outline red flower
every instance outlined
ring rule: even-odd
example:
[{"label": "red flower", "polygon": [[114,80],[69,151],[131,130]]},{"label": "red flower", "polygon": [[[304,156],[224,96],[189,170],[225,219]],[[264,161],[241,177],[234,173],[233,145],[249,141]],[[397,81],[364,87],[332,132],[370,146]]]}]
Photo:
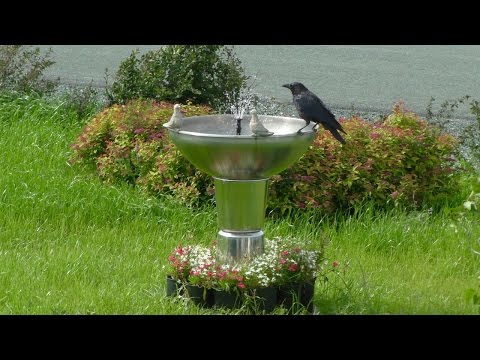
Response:
[{"label": "red flower", "polygon": [[288,268],[289,271],[294,272],[298,269],[298,268],[297,264],[291,264]]},{"label": "red flower", "polygon": [[332,266],[334,267],[336,267],[340,264],[336,261],[333,261]]}]

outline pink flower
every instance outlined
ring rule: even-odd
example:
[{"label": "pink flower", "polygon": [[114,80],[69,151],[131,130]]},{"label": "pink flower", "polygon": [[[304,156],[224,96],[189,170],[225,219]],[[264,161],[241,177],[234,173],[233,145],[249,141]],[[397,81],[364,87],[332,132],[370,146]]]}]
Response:
[{"label": "pink flower", "polygon": [[289,271],[294,272],[298,269],[298,268],[297,264],[291,264],[288,268]]},{"label": "pink flower", "polygon": [[245,284],[241,283],[239,283],[238,286],[239,288],[244,289],[245,288]]},{"label": "pink flower", "polygon": [[141,134],[145,132],[145,129],[143,128],[138,128],[134,130],[134,134]]}]

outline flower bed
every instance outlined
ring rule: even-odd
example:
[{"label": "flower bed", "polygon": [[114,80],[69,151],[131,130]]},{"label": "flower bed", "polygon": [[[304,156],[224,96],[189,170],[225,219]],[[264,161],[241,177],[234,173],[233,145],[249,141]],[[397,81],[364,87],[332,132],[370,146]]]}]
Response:
[{"label": "flower bed", "polygon": [[271,311],[279,304],[290,310],[298,308],[298,303],[312,312],[313,306],[314,286],[317,274],[321,269],[323,257],[323,242],[319,246],[307,241],[300,241],[292,238],[286,239],[276,238],[265,242],[265,253],[249,259],[241,259],[233,265],[218,263],[216,253],[218,249],[214,246],[208,247],[197,245],[177,246],[168,257],[169,266],[168,277],[167,296],[189,296],[188,289],[193,286],[198,287],[203,295],[202,299],[194,298],[194,303],[208,307],[239,308],[243,306],[252,306],[260,310]]}]

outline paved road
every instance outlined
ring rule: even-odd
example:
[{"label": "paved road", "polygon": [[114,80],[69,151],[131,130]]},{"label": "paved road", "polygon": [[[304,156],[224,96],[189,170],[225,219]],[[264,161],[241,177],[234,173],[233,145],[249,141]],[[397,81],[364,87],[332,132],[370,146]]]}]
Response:
[{"label": "paved road", "polygon": [[[448,99],[454,99],[467,94],[480,100],[480,46],[457,45],[453,46],[357,46],[332,46],[290,45],[286,46],[242,45],[236,47],[236,52],[249,74],[257,75],[256,90],[261,94],[274,97],[281,102],[288,102],[292,100],[288,90],[280,86],[286,82],[301,81],[333,108],[354,108],[359,110],[382,111],[390,109],[394,102],[403,99],[406,103],[407,107],[420,113],[424,112],[431,96],[435,97],[438,103]],[[84,46],[53,45],[55,64],[51,69],[51,74],[61,77],[64,82],[75,83],[87,83],[92,80],[99,86],[104,85],[104,70],[108,67],[111,72],[115,71],[120,63],[133,49],[138,48],[143,52],[161,47],[148,45],[104,46],[100,45]],[[464,117],[468,114],[468,109],[460,109],[456,115]],[[49,48],[47,44],[41,48]]]}]

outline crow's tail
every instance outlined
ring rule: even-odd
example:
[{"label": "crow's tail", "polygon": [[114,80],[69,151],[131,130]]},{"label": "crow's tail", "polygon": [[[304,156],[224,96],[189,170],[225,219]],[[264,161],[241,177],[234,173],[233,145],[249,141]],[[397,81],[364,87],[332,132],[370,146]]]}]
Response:
[{"label": "crow's tail", "polygon": [[328,129],[332,134],[335,138],[343,144],[346,144],[346,142],[339,133],[336,129]]}]

